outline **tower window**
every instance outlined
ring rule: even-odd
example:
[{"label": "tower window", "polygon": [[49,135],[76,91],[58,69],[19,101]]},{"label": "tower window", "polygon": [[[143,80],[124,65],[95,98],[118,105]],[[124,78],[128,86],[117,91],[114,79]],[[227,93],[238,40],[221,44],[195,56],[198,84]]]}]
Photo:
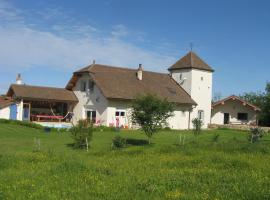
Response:
[{"label": "tower window", "polygon": [[204,111],[202,110],[198,110],[198,119],[200,119],[203,123],[204,119]]}]

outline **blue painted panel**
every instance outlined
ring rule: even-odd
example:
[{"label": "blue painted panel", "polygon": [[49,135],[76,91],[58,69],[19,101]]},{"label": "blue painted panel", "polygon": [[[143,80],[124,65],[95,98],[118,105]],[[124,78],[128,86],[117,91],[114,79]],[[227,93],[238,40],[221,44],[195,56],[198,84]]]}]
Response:
[{"label": "blue painted panel", "polygon": [[24,120],[28,120],[29,118],[29,108],[24,108],[23,111],[24,117],[23,115]]},{"label": "blue painted panel", "polygon": [[15,120],[17,119],[17,105],[16,104],[12,104],[10,107],[10,119]]}]

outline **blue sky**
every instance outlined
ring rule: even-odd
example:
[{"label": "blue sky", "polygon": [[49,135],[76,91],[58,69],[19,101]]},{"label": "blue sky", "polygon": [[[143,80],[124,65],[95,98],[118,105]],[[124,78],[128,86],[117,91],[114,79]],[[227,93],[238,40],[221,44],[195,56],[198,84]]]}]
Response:
[{"label": "blue sky", "polygon": [[215,69],[214,78],[213,92],[226,96],[232,94],[239,94],[246,91],[263,91],[270,74],[270,1],[240,0],[236,1],[228,0],[203,0],[171,0],[167,1],[155,0],[91,0],[62,1],[48,0],[44,1],[36,0],[0,0],[0,93],[5,93],[10,83],[14,83],[16,75],[20,71],[26,84],[64,87],[74,71],[91,63],[94,58],[98,63],[136,68],[141,62],[146,70],[165,72],[168,67],[189,51],[189,43],[193,43],[195,52]]}]

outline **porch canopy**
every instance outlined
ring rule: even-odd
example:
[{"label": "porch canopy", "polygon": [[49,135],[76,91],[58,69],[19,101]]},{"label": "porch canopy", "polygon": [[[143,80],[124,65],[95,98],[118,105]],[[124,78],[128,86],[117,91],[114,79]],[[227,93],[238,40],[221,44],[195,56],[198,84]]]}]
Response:
[{"label": "porch canopy", "polygon": [[22,120],[41,121],[64,121],[68,120],[67,115],[72,112],[73,108],[76,104],[78,100],[74,93],[72,91],[62,88],[44,87],[38,86],[22,85],[18,85],[12,84],[7,92],[7,96],[11,97],[15,101],[23,103],[22,116]]}]

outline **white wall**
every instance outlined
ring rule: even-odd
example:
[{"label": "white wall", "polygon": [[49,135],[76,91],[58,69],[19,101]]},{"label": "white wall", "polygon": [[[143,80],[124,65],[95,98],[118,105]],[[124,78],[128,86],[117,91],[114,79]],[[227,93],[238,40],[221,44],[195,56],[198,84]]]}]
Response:
[{"label": "white wall", "polygon": [[[174,78],[186,91],[186,92],[190,94],[192,99],[198,104],[193,110],[191,113],[190,127],[192,127],[192,119],[197,118],[198,116],[198,111],[203,109],[204,113],[203,128],[207,128],[208,124],[210,124],[211,115],[211,111],[212,89],[212,73],[213,72],[194,69],[184,69],[180,70],[174,70],[172,73],[172,78]],[[180,74],[182,74],[182,80],[180,80]]]},{"label": "white wall", "polygon": [[[118,101],[114,100],[110,100],[108,105],[107,112],[108,116],[107,127],[111,124],[116,124],[116,119],[115,112],[118,110],[122,110],[126,112],[125,126],[126,125],[130,126],[128,127],[133,127],[136,125],[132,124],[131,114],[132,110],[131,107],[131,103],[127,101],[123,101],[119,100]],[[188,106],[176,106],[174,113],[174,116],[168,119],[168,127],[172,128],[173,129],[188,129],[189,109],[191,108]]]},{"label": "white wall", "polygon": [[188,129],[189,127],[189,113],[190,107],[184,106],[177,106],[174,112],[174,116],[168,119],[168,126],[172,129]]},{"label": "white wall", "polygon": [[17,120],[18,120],[22,121],[23,119],[23,100],[21,100],[21,101],[17,103]]},{"label": "white wall", "polygon": [[109,100],[107,111],[107,124],[105,125],[110,126],[112,123],[115,127],[116,123],[116,119],[115,112],[118,111],[123,111],[127,114],[126,115],[123,119],[123,117],[119,117],[121,118],[120,126],[121,125],[132,127],[131,110],[131,103],[130,101],[118,100]]},{"label": "white wall", "polygon": [[[246,123],[248,124],[252,122],[256,122],[256,114],[257,114],[255,110],[248,106],[244,106],[240,101],[236,100],[227,100],[229,101],[225,101],[224,105],[221,104],[216,106],[212,109],[212,114],[211,123],[214,124],[224,124],[224,113],[229,113],[229,119],[230,123],[237,123],[235,124],[242,123]],[[248,120],[246,121],[242,121],[237,119],[237,114],[240,113],[248,113]]]},{"label": "white wall", "polygon": [[89,74],[84,74],[83,76],[79,78],[73,90],[79,101],[76,105],[73,110],[74,113],[73,122],[74,123],[76,124],[78,120],[82,119],[86,119],[86,110],[95,110],[96,112],[96,118],[101,121],[101,123],[105,125],[107,122],[107,108],[108,102],[107,100],[101,92],[99,88],[98,88],[96,84],[94,86],[94,92],[89,94],[91,95],[87,95],[87,92],[83,92],[79,90],[81,90],[81,80],[85,80],[87,83],[87,89],[88,87],[88,80],[92,79],[90,78]]},{"label": "white wall", "polygon": [[1,109],[0,110],[0,118],[3,119],[10,119],[10,110],[9,106]]}]

